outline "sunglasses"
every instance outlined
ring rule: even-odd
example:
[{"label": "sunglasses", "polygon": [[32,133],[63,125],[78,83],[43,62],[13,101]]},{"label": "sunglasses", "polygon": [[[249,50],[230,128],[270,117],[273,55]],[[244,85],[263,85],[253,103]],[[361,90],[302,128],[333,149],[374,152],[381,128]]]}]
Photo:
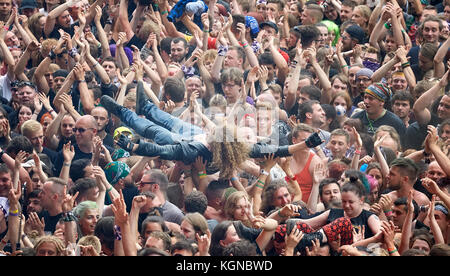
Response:
[{"label": "sunglasses", "polygon": [[158,184],[155,182],[146,182],[140,181],[139,184],[139,186],[143,186],[147,185]]},{"label": "sunglasses", "polygon": [[88,129],[82,128],[74,128],[72,129],[75,134],[77,131],[81,134],[85,132],[85,131],[91,129],[95,129],[93,128],[86,128]]}]

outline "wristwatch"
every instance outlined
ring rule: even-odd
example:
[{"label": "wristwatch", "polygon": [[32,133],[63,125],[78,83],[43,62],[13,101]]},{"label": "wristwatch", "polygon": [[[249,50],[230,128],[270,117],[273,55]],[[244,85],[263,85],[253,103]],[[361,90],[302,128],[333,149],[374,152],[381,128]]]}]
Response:
[{"label": "wristwatch", "polygon": [[268,172],[263,169],[261,169],[260,174],[262,174],[268,176],[269,176],[269,172]]}]

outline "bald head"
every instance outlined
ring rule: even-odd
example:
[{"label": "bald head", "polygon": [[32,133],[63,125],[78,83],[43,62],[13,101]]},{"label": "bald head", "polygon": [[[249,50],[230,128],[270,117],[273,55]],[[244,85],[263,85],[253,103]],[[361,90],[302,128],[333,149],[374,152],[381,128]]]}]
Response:
[{"label": "bald head", "polygon": [[84,115],[77,120],[75,126],[75,135],[76,141],[81,150],[81,148],[85,148],[85,151],[91,151],[91,148],[93,144],[93,139],[97,134],[98,130],[98,126],[96,121],[94,117],[91,115]]}]

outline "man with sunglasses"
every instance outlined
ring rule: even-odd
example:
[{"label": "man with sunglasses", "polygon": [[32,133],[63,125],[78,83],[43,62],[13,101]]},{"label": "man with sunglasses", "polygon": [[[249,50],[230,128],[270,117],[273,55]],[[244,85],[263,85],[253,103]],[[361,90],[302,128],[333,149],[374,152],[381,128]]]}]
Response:
[{"label": "man with sunglasses", "polygon": [[[75,154],[72,161],[84,158],[88,159],[92,159],[92,155],[94,150],[94,146],[93,139],[97,134],[98,128],[97,122],[92,115],[84,115],[77,120],[74,127],[73,132],[75,136],[76,144],[73,145]],[[70,166],[70,164],[64,163],[63,153],[64,152],[60,151],[56,159],[54,171],[55,175],[59,175],[62,168],[62,166]]]}]

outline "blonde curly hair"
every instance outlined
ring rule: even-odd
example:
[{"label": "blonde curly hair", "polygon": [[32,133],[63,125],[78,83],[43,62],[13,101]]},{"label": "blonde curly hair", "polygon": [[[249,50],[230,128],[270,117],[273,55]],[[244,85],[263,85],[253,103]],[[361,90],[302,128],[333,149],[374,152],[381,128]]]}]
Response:
[{"label": "blonde curly hair", "polygon": [[247,144],[238,140],[237,127],[233,124],[226,123],[222,125],[217,126],[212,136],[211,134],[209,143],[213,158],[212,166],[221,170],[219,177],[223,179],[227,179],[231,178],[234,172],[241,164],[247,160],[250,149]]}]

